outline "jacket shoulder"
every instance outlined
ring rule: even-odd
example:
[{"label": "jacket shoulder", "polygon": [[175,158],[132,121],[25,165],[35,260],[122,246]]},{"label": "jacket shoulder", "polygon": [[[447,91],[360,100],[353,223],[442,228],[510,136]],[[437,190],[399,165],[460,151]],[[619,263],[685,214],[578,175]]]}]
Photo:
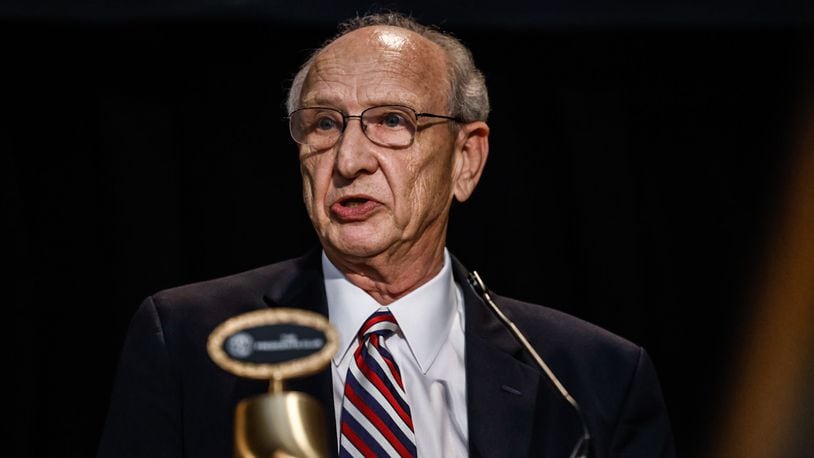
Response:
[{"label": "jacket shoulder", "polygon": [[638,354],[641,349],[638,345],[597,325],[564,312],[545,306],[496,295],[495,299],[515,323],[525,334],[535,348],[544,348],[550,346],[554,346],[558,348],[571,348],[577,351],[587,351],[617,352],[629,357],[638,358]]},{"label": "jacket shoulder", "polygon": [[543,306],[502,297],[494,297],[504,312],[519,327],[531,344],[580,406],[592,435],[595,449],[601,451],[596,455],[629,456],[675,456],[668,417],[656,371],[647,353],[641,346],[598,326],[563,312]]},{"label": "jacket shoulder", "polygon": [[183,285],[159,291],[150,297],[159,309],[168,307],[186,309],[191,309],[217,304],[221,306],[244,303],[256,305],[263,302],[264,295],[274,295],[275,291],[282,290],[291,287],[297,276],[307,269],[310,262],[308,255],[297,258],[290,259],[231,275]]}]

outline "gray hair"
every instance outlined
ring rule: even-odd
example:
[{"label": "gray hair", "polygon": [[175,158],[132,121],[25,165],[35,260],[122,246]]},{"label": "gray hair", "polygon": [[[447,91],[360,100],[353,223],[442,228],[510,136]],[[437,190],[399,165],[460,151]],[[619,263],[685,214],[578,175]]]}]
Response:
[{"label": "gray hair", "polygon": [[445,54],[448,62],[448,77],[450,84],[449,105],[450,115],[465,121],[486,121],[490,108],[487,90],[483,74],[475,66],[471,51],[457,38],[436,28],[420,24],[412,18],[399,13],[389,12],[366,15],[350,19],[339,24],[339,33],[330,39],[314,52],[302,66],[294,78],[288,94],[287,107],[289,113],[298,108],[305,79],[317,55],[326,47],[345,34],[364,27],[373,26],[394,26],[414,32],[439,46]]}]

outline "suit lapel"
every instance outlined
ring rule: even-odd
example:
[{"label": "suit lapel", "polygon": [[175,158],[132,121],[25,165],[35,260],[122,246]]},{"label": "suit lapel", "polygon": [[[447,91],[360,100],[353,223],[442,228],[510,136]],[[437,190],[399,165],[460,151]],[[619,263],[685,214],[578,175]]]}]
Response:
[{"label": "suit lapel", "polygon": [[466,271],[461,264],[454,260],[455,279],[462,288],[465,302],[466,363],[469,445],[471,456],[491,457],[508,456],[527,456],[534,425],[540,375],[536,369],[518,360],[521,348],[504,326],[494,317],[469,285],[465,277]]},{"label": "suit lapel", "polygon": [[[569,456],[581,433],[580,422],[574,411],[503,324],[498,319],[467,282],[465,268],[454,259],[455,279],[463,289],[465,302],[467,391],[470,455],[474,457],[526,456],[545,457]],[[552,359],[554,348],[536,348],[544,357]]]},{"label": "suit lapel", "polygon": [[[290,286],[278,292],[272,291],[266,295],[267,302],[270,306],[277,305],[285,307],[305,309],[328,317],[327,301],[324,288],[324,280],[321,264],[321,250],[314,250],[302,259],[302,268],[291,282]],[[287,383],[287,389],[306,393],[316,398],[323,407],[325,415],[325,430],[328,436],[328,450],[335,456],[337,449],[335,416],[330,362],[326,369],[312,376],[293,380]]]},{"label": "suit lapel", "polygon": [[[327,300],[325,296],[320,254],[321,250],[315,250],[305,256],[296,260],[292,268],[280,273],[270,283],[264,295],[264,301],[270,307],[281,307],[302,309],[328,316]],[[330,364],[326,369],[312,376],[288,381],[284,384],[287,391],[297,391],[311,395],[322,405],[325,416],[325,429],[328,433],[328,448],[335,457],[337,449],[335,417]],[[240,379],[235,391],[245,398],[247,393],[259,394],[268,390],[268,383],[245,379]],[[258,390],[259,384],[263,387]]]}]

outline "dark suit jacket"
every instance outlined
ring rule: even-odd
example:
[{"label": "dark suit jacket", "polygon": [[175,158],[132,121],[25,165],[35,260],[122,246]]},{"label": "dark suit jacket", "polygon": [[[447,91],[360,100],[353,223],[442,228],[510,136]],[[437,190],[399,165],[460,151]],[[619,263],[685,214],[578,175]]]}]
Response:
[{"label": "dark suit jacket", "polygon": [[[232,457],[233,413],[239,400],[268,391],[268,383],[235,377],[216,366],[207,355],[206,344],[210,332],[227,318],[256,309],[280,306],[307,309],[328,315],[319,250],[306,256],[228,277],[167,290],[146,299],[135,314],[126,339],[98,457]],[[518,326],[580,405],[591,435],[594,457],[674,457],[671,429],[654,367],[643,349],[584,321],[545,307],[492,296]],[[468,285],[464,267],[453,258],[455,279],[462,287],[465,299],[466,367],[470,457],[567,457],[581,432],[579,418],[507,330]],[[330,369],[315,376],[287,383],[289,389],[310,393],[321,401],[326,410],[326,425],[332,450],[336,450]]]}]

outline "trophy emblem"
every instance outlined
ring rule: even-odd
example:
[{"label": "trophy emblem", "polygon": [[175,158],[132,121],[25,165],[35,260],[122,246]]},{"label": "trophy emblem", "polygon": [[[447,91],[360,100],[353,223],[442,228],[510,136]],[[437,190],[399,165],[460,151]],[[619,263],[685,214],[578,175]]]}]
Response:
[{"label": "trophy emblem", "polygon": [[323,315],[299,309],[269,308],[250,312],[233,317],[220,324],[209,336],[207,350],[213,361],[223,369],[237,376],[269,381],[269,393],[240,401],[236,407],[234,421],[234,457],[239,458],[315,458],[328,456],[327,435],[334,433],[325,431],[324,411],[316,399],[303,392],[285,391],[284,380],[315,374],[326,367],[338,348],[338,338],[335,330]]}]

